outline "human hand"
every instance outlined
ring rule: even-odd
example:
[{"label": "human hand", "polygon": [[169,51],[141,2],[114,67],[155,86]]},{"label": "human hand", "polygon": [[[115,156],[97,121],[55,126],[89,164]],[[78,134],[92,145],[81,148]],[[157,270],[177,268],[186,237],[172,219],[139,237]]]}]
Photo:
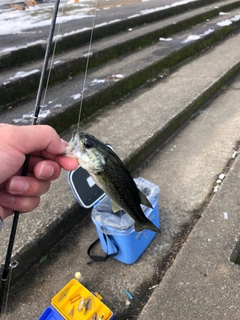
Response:
[{"label": "human hand", "polygon": [[[51,127],[46,125],[26,126],[16,126],[5,124],[0,124],[0,159],[1,163],[0,168],[0,218],[4,219],[8,216],[12,214],[14,210],[22,212],[29,212],[36,208],[39,204],[41,195],[47,192],[50,186],[52,180],[57,179],[61,172],[61,168],[68,170],[75,170],[79,165],[76,159],[69,158],[61,155],[65,150],[67,142],[60,139],[55,130]],[[31,154],[27,174],[27,176],[21,176],[22,168],[27,154]]]}]

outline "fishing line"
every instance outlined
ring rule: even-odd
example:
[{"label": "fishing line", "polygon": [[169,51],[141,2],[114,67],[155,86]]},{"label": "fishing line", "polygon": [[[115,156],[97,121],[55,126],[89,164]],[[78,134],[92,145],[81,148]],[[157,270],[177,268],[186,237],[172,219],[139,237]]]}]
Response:
[{"label": "fishing line", "polygon": [[82,93],[80,103],[79,116],[77,126],[77,128],[79,128],[81,115],[83,105],[84,93],[86,84],[88,69],[91,52],[93,36],[93,33],[95,24],[97,8],[98,4],[98,0],[95,0],[95,7],[93,20],[90,37],[89,45],[88,49],[86,65],[85,70],[83,84],[82,89]]},{"label": "fishing line", "polygon": [[[46,75],[48,62],[50,54],[51,47],[56,21],[60,0],[56,0],[50,28],[48,40],[45,55],[39,84],[33,118],[32,125],[37,125],[38,117],[40,109],[40,103],[43,91],[44,81]],[[11,270],[11,262],[10,264],[11,259],[14,242],[17,229],[18,222],[20,211],[14,211],[14,213],[11,231],[4,265],[0,285],[0,316],[2,312],[2,308],[5,292],[5,288],[8,278],[9,274],[9,270]],[[26,156],[22,171],[22,176],[26,176],[28,171],[28,166],[30,158],[30,154],[26,155]]]},{"label": "fishing line", "polygon": [[5,315],[7,311],[8,301],[9,294],[11,279],[12,273],[12,269],[10,269],[9,275],[9,279],[8,284],[6,296],[5,309]]},{"label": "fishing line", "polygon": [[12,273],[12,269],[16,268],[18,266],[18,262],[16,260],[12,262],[11,262],[9,266],[10,271],[9,274],[9,278],[7,291],[6,298],[5,309],[5,313],[7,312],[8,300],[10,288],[11,279]]}]

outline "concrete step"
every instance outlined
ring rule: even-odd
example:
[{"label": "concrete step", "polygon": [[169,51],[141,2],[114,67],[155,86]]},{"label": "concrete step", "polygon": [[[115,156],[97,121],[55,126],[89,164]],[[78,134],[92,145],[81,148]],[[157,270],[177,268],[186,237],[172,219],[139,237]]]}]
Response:
[{"label": "concrete step", "polygon": [[[85,265],[88,260],[87,248],[97,237],[94,225],[90,221],[90,216],[77,205],[69,188],[65,172],[52,186],[48,194],[43,196],[40,207],[30,214],[21,216],[13,258],[19,260],[19,266],[12,273],[12,279],[25,274],[12,290],[7,319],[18,318],[20,313],[27,320],[39,316],[56,292],[79,270],[83,273],[85,284],[93,291],[97,290],[105,297],[105,303],[117,314],[117,319],[136,318],[152,291],[148,289],[158,283],[164,261],[176,244],[175,240],[185,231],[184,226],[189,226],[197,219],[213,195],[212,191],[219,174],[228,172],[230,159],[239,139],[239,109],[236,103],[239,99],[239,81],[238,77],[229,87],[225,81],[239,70],[239,34],[235,34],[176,70],[147,88],[143,88],[123,101],[98,115],[89,122],[81,126],[82,130],[93,134],[104,141],[112,144],[116,152],[128,165],[131,170],[137,168],[155,149],[155,154],[135,175],[144,177],[160,186],[161,194],[159,203],[162,225],[162,233],[157,236],[138,262],[130,266],[120,263],[113,259],[101,264]],[[113,274],[131,291],[135,298],[130,307],[125,304],[125,294],[112,279]],[[2,233],[2,243],[0,257],[4,257],[11,223],[9,218]],[[186,127],[171,140],[167,141],[170,135],[180,128],[198,109],[199,115],[193,118]],[[199,109],[225,83],[225,90],[203,110]],[[42,258],[45,262],[29,270],[32,265]],[[49,249],[61,239],[60,243],[49,253]],[[64,136],[68,141],[71,134],[70,130]],[[164,148],[158,148],[165,142]]]},{"label": "concrete step", "polygon": [[[161,203],[167,216],[176,218],[183,213],[190,214],[194,208],[193,201],[200,208],[201,218],[194,221],[183,237],[179,239],[169,251],[165,266],[160,272],[151,296],[136,319],[141,320],[149,319],[156,320],[161,318],[182,320],[189,319],[239,319],[240,313],[238,305],[239,287],[238,283],[239,275],[239,262],[235,260],[240,253],[239,224],[239,195],[240,181],[239,177],[240,163],[239,153],[240,149],[239,138],[239,112],[236,108],[236,102],[240,97],[240,75],[233,82],[225,88],[217,99],[211,103],[209,108],[204,110],[200,115],[191,122],[189,127],[175,139],[174,144],[168,145],[165,152],[147,168],[146,176],[153,178],[152,172],[154,167],[162,172],[166,164],[165,169],[175,170],[175,178],[171,181],[171,173],[166,177],[168,181],[168,188],[161,191],[172,195],[170,202]],[[203,181],[202,176],[212,176],[212,186],[217,192],[213,193]],[[219,175],[222,171],[226,175],[222,183],[218,185]],[[197,202],[202,192],[205,192],[205,203]],[[167,158],[171,152],[172,147],[174,160],[166,162]],[[187,163],[179,165],[179,156],[185,158]],[[225,169],[218,166],[219,160],[225,162]],[[175,230],[173,222],[170,230]],[[230,125],[234,131],[231,132]]]},{"label": "concrete step", "polygon": [[[175,35],[172,41],[158,41],[158,43],[126,56],[120,59],[111,61],[100,68],[94,69],[88,72],[86,86],[84,93],[83,108],[80,120],[84,120],[127,95],[134,90],[144,85],[149,84],[163,77],[179,64],[206,49],[224,37],[231,35],[236,30],[238,30],[240,23],[237,9],[228,15],[228,18],[220,16],[191,28],[191,31],[185,31]],[[41,123],[45,123],[51,125],[59,132],[66,130],[71,126],[77,122],[82,92],[83,75],[79,75],[74,77],[63,83],[57,85],[49,89],[40,114]],[[28,101],[6,110],[2,110],[0,115],[3,122],[18,124],[27,124],[31,123],[35,97]],[[231,24],[226,26],[218,25],[227,19],[232,19]],[[118,73],[123,77],[118,81],[110,78]],[[193,41],[187,41],[192,36],[198,35],[200,39]]]},{"label": "concrete step", "polygon": [[[89,69],[105,64],[110,61],[132,53],[134,56],[139,53],[139,50],[152,45],[158,46],[160,37],[166,38],[178,34],[182,31],[201,23],[201,27],[209,25],[213,26],[227,17],[219,16],[220,12],[228,12],[229,16],[235,16],[239,11],[240,1],[227,1],[225,2],[220,2],[220,6],[217,9],[210,5],[181,14],[149,24],[133,28],[131,32],[128,31],[131,24],[131,19],[127,19],[128,27],[123,31],[96,41],[94,41],[91,51],[92,55],[89,62]],[[38,86],[42,64],[42,60],[12,69],[0,72],[0,85],[1,103],[0,107],[10,107],[15,106],[17,102],[28,97],[34,93],[35,96]],[[65,82],[70,78],[75,78],[79,81],[78,75],[85,71],[86,61],[86,56],[89,50],[88,45],[85,45],[65,53],[55,55],[49,83],[50,86],[60,82]],[[219,35],[207,41],[212,43],[217,40],[227,32],[223,28]],[[226,28],[230,33],[232,28],[238,28],[238,23]],[[219,30],[221,27],[215,27],[214,30]],[[112,24],[107,28],[113,29]],[[210,23],[206,21],[210,19]],[[63,50],[59,49],[60,53]]]},{"label": "concrete step", "polygon": [[[139,1],[134,1],[130,3],[126,1],[118,0],[112,0],[108,3],[114,9],[104,10],[105,1],[99,0],[97,4],[98,9],[94,35],[94,41],[102,38],[124,32],[130,28],[137,28],[145,24],[165,19],[171,16],[178,15],[189,10],[195,9],[206,5],[215,4],[215,6],[233,2],[211,0],[209,1],[195,1],[177,2],[173,0],[162,1],[160,6],[158,0],[145,1],[139,5]],[[45,52],[46,41],[49,33],[49,26],[34,28],[33,32],[23,32],[19,33],[17,29],[15,34],[1,36],[0,65],[0,69],[16,67],[24,63],[39,60],[43,60]],[[92,10],[95,9],[95,3],[91,1],[88,5],[89,10],[84,10],[85,15],[83,19],[77,17],[68,22],[62,23],[57,37],[59,41],[56,50],[57,53],[68,51],[83,45],[89,43],[90,33],[92,26]],[[66,10],[70,8],[64,2],[59,9],[59,15],[64,16]]]}]

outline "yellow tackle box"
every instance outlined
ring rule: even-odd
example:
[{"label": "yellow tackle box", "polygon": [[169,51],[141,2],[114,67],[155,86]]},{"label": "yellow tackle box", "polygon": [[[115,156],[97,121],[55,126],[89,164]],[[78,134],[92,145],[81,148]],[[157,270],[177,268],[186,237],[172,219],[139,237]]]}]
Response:
[{"label": "yellow tackle box", "polygon": [[72,279],[69,283],[64,286],[52,299],[52,304],[55,309],[59,312],[64,319],[71,320],[113,320],[114,316],[111,310],[104,304],[100,300],[101,296],[92,293],[86,288],[78,281],[76,279]]}]

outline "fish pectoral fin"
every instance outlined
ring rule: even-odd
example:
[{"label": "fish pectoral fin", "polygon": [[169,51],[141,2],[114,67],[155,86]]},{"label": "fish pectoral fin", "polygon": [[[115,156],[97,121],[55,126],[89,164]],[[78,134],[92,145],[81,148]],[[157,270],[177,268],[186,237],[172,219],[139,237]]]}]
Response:
[{"label": "fish pectoral fin", "polygon": [[138,189],[138,191],[140,198],[141,202],[140,203],[148,207],[153,208],[152,205],[145,195]]},{"label": "fish pectoral fin", "polygon": [[112,210],[115,214],[117,212],[121,210],[123,209],[119,207],[116,203],[111,200]]}]

